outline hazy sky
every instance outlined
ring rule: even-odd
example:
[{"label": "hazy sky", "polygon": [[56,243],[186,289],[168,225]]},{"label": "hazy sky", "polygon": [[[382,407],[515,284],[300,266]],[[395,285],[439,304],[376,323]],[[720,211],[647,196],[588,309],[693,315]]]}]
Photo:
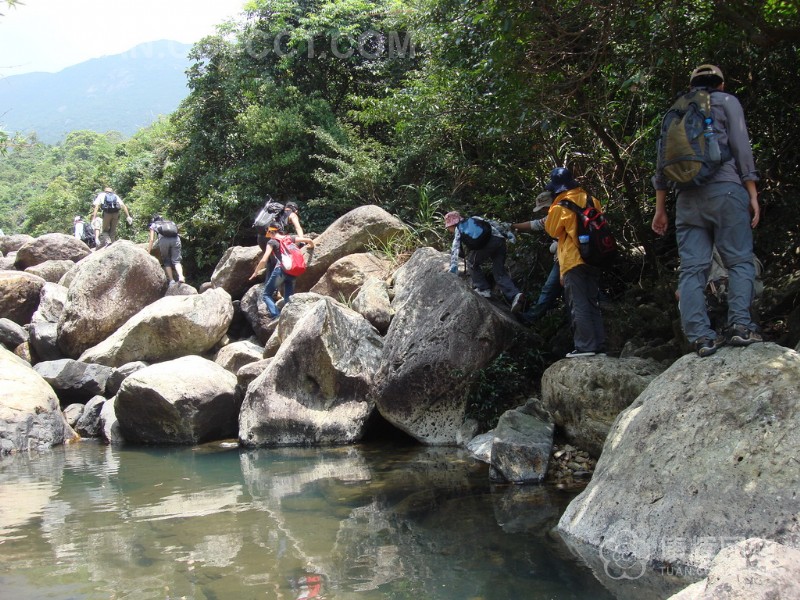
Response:
[{"label": "hazy sky", "polygon": [[14,8],[8,8],[4,0],[0,0],[0,64],[0,77],[35,71],[54,72],[92,58],[121,53],[143,42],[167,39],[185,43],[192,43],[214,32],[214,26],[240,13],[246,0],[23,0]]}]

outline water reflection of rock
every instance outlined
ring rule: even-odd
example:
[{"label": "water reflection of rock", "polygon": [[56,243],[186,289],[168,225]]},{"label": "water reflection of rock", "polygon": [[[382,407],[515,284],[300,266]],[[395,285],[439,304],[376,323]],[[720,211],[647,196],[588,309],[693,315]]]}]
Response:
[{"label": "water reflection of rock", "polygon": [[569,536],[563,535],[563,539],[569,549],[589,566],[598,581],[618,600],[639,600],[643,598],[651,598],[655,600],[667,599],[691,583],[705,576],[705,572],[682,573],[686,578],[677,577],[671,571],[652,568],[647,561],[628,554],[623,544],[618,546],[598,547],[586,544]]},{"label": "water reflection of rock", "polygon": [[[51,500],[58,492],[64,460],[62,452],[49,452],[41,456],[24,455],[4,460],[0,474],[0,543],[16,536],[19,528],[34,519],[42,517]],[[36,468],[32,468],[33,461]]]},{"label": "water reflection of rock", "polygon": [[[49,585],[69,585],[74,597],[123,596],[130,600],[158,597],[223,598],[264,596],[294,598],[292,586],[304,574],[322,575],[327,593],[368,597],[525,597],[526,590],[515,582],[554,550],[540,533],[553,525],[563,499],[553,499],[548,507],[549,488],[509,486],[502,494],[487,484],[487,467],[454,448],[398,448],[387,454],[386,448],[355,447],[222,450],[218,445],[194,448],[119,448],[83,443],[79,452],[69,448],[38,456],[34,463],[16,460],[3,464],[0,476],[51,485],[38,504],[28,508],[29,520],[19,525],[22,535],[3,544],[4,558],[22,567],[30,582],[41,578]],[[552,581],[538,581],[537,586],[557,596],[569,582],[589,578],[589,573],[563,573],[571,564],[554,560]]]},{"label": "water reflection of rock", "polygon": [[[277,458],[274,451],[243,453],[242,469],[255,505],[269,513],[279,526],[277,534],[308,567],[326,575],[337,589],[358,592],[396,588],[412,594],[435,595],[446,586],[449,598],[474,596],[474,579],[453,568],[454,558],[467,569],[500,572],[516,560],[504,551],[508,534],[540,532],[554,525],[558,516],[557,501],[545,487],[509,487],[504,495],[492,494],[486,484],[485,465],[477,465],[465,452],[449,448],[426,447],[402,450],[395,461],[373,462],[357,448],[332,449],[306,470],[293,468],[291,450]],[[458,527],[453,527],[454,515],[466,515]],[[498,522],[473,516],[493,513]],[[296,449],[298,458],[307,451]],[[520,535],[521,544],[530,538]]]}]

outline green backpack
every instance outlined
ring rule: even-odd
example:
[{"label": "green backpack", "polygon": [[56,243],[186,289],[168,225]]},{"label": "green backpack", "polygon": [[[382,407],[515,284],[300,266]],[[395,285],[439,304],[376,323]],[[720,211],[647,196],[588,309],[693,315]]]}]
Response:
[{"label": "green backpack", "polygon": [[724,162],[731,158],[728,147],[719,145],[711,111],[711,91],[699,87],[679,97],[663,117],[657,149],[659,170],[663,172],[664,177],[675,187],[682,189],[703,185],[708,182]]}]

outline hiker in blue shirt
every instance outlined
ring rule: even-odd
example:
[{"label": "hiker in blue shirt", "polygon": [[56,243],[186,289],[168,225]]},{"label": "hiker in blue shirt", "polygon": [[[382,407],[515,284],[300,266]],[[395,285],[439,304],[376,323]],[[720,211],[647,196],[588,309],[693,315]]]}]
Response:
[{"label": "hiker in blue shirt", "polygon": [[[523,305],[523,296],[513,281],[505,265],[507,236],[501,233],[501,227],[498,223],[477,217],[463,218],[456,210],[445,214],[445,226],[454,236],[451,248],[450,273],[458,273],[458,261],[462,244],[467,247],[466,262],[474,290],[481,296],[488,299],[492,296],[490,285],[481,268],[484,263],[491,261],[494,280],[506,299],[511,305],[512,312],[519,312]],[[513,239],[513,233],[508,235]]]}]

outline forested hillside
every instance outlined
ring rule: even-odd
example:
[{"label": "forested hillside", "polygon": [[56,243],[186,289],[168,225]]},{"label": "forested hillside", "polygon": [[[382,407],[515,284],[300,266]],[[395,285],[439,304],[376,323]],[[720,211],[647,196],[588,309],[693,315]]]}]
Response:
[{"label": "forested hillside", "polygon": [[[414,3],[391,0],[253,0],[240,22],[193,46],[188,76],[189,96],[168,119],[124,142],[78,132],[53,149],[32,142],[17,144],[3,161],[0,185],[0,225],[4,230],[36,233],[67,228],[73,214],[86,213],[91,195],[106,182],[118,189],[136,217],[135,232],[143,237],[147,214],[157,210],[177,220],[186,232],[184,246],[194,272],[208,272],[229,245],[253,242],[249,225],[265,194],[299,201],[303,221],[313,232],[354,206],[374,202],[412,224],[427,243],[436,243],[441,213],[454,208],[514,222],[529,218],[533,200],[553,166],[566,165],[604,202],[628,257],[611,284],[611,293],[638,288],[669,303],[676,262],[673,234],[657,241],[649,228],[653,207],[654,146],[661,116],[699,63],[718,63],[726,75],[726,88],[743,103],[762,181],[758,184],[764,211],[755,247],[776,287],[789,285],[800,251],[800,220],[793,209],[800,164],[797,67],[800,57],[800,17],[797,4],[786,0],[554,2],[420,0]],[[513,248],[516,275],[528,289],[542,281],[549,258],[540,240],[531,235]],[[784,307],[770,319],[784,320],[796,302],[781,295],[772,305]]]}]

